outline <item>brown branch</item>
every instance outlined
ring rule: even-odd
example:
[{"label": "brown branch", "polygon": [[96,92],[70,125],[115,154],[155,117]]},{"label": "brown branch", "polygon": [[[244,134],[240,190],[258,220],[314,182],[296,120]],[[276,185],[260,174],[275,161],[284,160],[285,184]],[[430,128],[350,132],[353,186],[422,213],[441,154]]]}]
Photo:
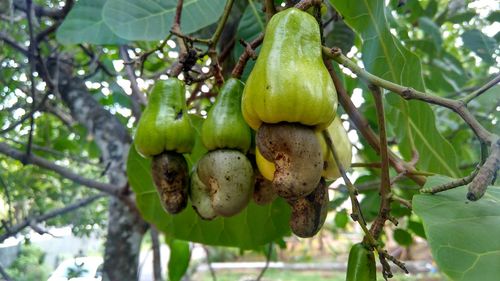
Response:
[{"label": "brown branch", "polygon": [[323,0],[302,0],[293,7],[303,10],[305,10],[312,6],[317,5],[321,5],[322,1]]},{"label": "brown branch", "polygon": [[[65,178],[69,179],[77,183],[88,187],[93,188],[111,195],[115,195],[116,196],[120,195],[122,188],[111,184],[99,182],[81,176],[66,168],[51,162],[41,157],[40,157],[33,154],[27,159],[30,164],[33,164],[42,168],[53,171]],[[0,153],[10,157],[17,160],[21,161],[26,158],[24,153],[4,143],[0,142]]]},{"label": "brown branch", "polygon": [[[183,63],[182,63],[186,58],[188,55],[188,50],[185,43],[183,38],[179,38],[178,42],[179,48],[179,58],[177,63],[173,65],[169,72],[170,76],[175,77],[176,77],[180,74],[183,69]],[[182,34],[180,27],[181,16],[182,14],[183,0],[178,0],[176,8],[176,14],[175,12],[174,22],[171,30],[174,32]]]},{"label": "brown branch", "polygon": [[370,89],[374,98],[379,130],[379,135],[381,168],[381,180],[379,193],[381,198],[381,202],[379,212],[370,230],[375,239],[379,238],[386,221],[390,218],[391,186],[389,172],[389,161],[387,141],[385,121],[385,114],[383,104],[382,94],[380,88],[376,86],[370,85]]},{"label": "brown branch", "polygon": [[21,231],[25,228],[32,225],[49,220],[53,218],[67,213],[77,209],[85,206],[95,201],[96,200],[105,196],[105,194],[101,193],[100,194],[94,195],[84,199],[77,201],[62,208],[54,209],[41,215],[33,217],[29,217],[25,218],[22,222],[14,226],[7,229],[6,233],[0,235],[0,243],[9,237],[13,236]]},{"label": "brown branch", "polygon": [[[360,133],[374,150],[378,153],[380,153],[380,147],[379,138],[375,132],[370,127],[368,122],[364,117],[357,109],[352,102],[341,81],[333,69],[331,62],[325,60],[325,64],[331,76],[337,91],[339,101],[342,106]],[[405,171],[412,172],[416,172],[416,170],[411,164],[407,163],[397,156],[393,152],[389,151],[389,159],[392,166],[400,173]],[[424,185],[426,178],[422,176],[412,174],[408,174],[408,177],[420,186]]]},{"label": "brown branch", "polygon": [[499,169],[500,163],[500,138],[498,138],[497,141],[491,144],[490,154],[484,164],[479,170],[477,174],[469,185],[468,190],[467,198],[472,201],[476,201],[483,196],[486,190],[488,185],[492,184],[494,178]]},{"label": "brown branch", "polygon": [[474,132],[480,140],[488,144],[492,143],[494,139],[494,135],[488,131],[481,125],[467,108],[464,101],[445,98],[429,94],[385,80],[368,72],[360,67],[354,62],[342,54],[341,50],[337,48],[333,48],[323,47],[323,54],[348,68],[357,75],[370,83],[386,89],[397,94],[407,100],[420,100],[429,103],[442,106],[452,110],[458,114],[469,126]]},{"label": "brown branch", "polygon": [[274,0],[265,0],[265,7],[266,19],[269,21],[276,12],[277,12],[274,4]]},{"label": "brown branch", "polygon": [[447,108],[457,113],[472,130],[482,144],[486,144],[491,146],[490,154],[486,159],[483,166],[480,168],[477,176],[469,187],[469,191],[467,198],[474,201],[481,198],[492,179],[499,169],[500,155],[498,144],[500,137],[490,132],[483,127],[468,109],[466,103],[495,85],[500,81],[498,77],[489,82],[474,93],[462,100],[455,100],[432,95],[407,87],[399,85],[376,76],[366,71],[341,53],[341,49],[323,47],[323,54],[348,68],[357,75],[370,83],[386,89],[398,95],[407,100],[415,99]]},{"label": "brown branch", "polygon": [[244,51],[240,56],[232,72],[232,77],[239,79],[240,79],[246,65],[246,64],[250,58],[256,59],[256,55],[254,50],[262,43],[264,38],[264,34],[262,33],[250,43],[247,43],[243,41],[241,42],[245,47]]}]

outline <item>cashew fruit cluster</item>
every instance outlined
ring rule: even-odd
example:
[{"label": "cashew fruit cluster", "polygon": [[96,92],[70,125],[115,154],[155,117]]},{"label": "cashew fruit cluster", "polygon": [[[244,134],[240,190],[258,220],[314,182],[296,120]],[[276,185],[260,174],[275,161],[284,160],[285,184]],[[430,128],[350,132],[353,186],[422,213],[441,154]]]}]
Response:
[{"label": "cashew fruit cluster", "polygon": [[157,189],[163,208],[172,215],[178,213],[186,207],[188,199],[189,175],[187,163],[182,153],[190,153],[194,143],[194,132],[189,118],[185,101],[185,87],[183,82],[174,78],[162,80],[156,82],[149,96],[148,103],[138,123],[134,142],[136,150],[144,157],[152,157],[152,173],[153,181]]},{"label": "cashew fruit cluster", "polygon": [[[320,29],[315,18],[307,13],[295,8],[290,8],[275,14],[268,23],[262,47],[254,67],[246,83],[242,100],[242,113],[247,123],[256,131],[256,159],[257,165],[264,178],[270,181],[277,194],[288,201],[292,208],[290,224],[292,230],[297,236],[310,237],[316,234],[324,223],[328,201],[328,194],[325,179],[337,176],[333,170],[337,167],[332,161],[321,132],[329,127],[336,115],[337,99],[335,88],[323,61],[322,54]],[[333,131],[342,130],[340,122],[336,121]],[[350,146],[349,155],[345,157],[350,164]]]},{"label": "cashew fruit cluster", "polygon": [[202,126],[201,135],[204,146],[210,151],[198,161],[193,173],[190,190],[190,195],[193,207],[201,218],[209,220],[219,216],[229,217],[238,213],[246,207],[253,194],[254,178],[254,169],[245,154],[251,145],[251,131],[241,114],[241,97],[244,86],[242,82],[236,79],[229,79],[223,86],[214,105],[210,110],[207,117]]},{"label": "cashew fruit cluster", "polygon": [[[201,128],[201,141],[208,151],[190,171],[182,153],[190,153],[194,144],[194,133],[185,103],[185,88],[183,82],[177,79],[157,82],[150,95],[149,102],[138,125],[135,140],[136,149],[143,157],[152,157],[152,176],[164,208],[168,212],[174,214],[185,208],[189,197],[193,208],[202,219],[211,220],[217,217],[230,217],[242,211],[252,198],[258,204],[268,204],[278,196],[284,198],[292,208],[289,224],[293,232],[299,237],[312,237],[321,229],[326,217],[329,199],[326,181],[334,180],[340,176],[336,162],[325,140],[324,132],[327,131],[338,154],[340,163],[347,168],[351,161],[351,145],[339,118],[336,118],[337,96],[333,83],[322,59],[320,28],[315,17],[294,7],[275,14],[268,23],[260,53],[246,84],[235,78],[228,79],[222,87]],[[252,128],[255,132],[255,142],[252,142]]]}]

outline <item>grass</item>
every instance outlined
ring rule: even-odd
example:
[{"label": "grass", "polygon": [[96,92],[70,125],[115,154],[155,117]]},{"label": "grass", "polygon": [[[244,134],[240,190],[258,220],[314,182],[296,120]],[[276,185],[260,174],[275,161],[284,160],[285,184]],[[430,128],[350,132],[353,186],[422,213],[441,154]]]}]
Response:
[{"label": "grass", "polygon": [[[345,281],[345,273],[340,272],[312,271],[297,271],[269,269],[261,280],[264,281],[338,281]],[[246,271],[240,270],[218,270],[216,273],[217,281],[242,281],[255,280],[260,271],[250,270]],[[398,274],[389,280],[395,281],[445,281],[446,279],[436,274],[417,275],[406,275]],[[209,272],[198,272],[193,276],[192,280],[207,281],[211,281],[213,280]],[[378,276],[378,280],[383,280],[382,275]]]}]

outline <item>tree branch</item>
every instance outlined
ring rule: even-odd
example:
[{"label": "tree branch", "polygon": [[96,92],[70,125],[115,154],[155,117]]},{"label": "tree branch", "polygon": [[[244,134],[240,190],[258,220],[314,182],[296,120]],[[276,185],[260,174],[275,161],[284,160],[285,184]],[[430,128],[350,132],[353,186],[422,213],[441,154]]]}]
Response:
[{"label": "tree branch", "polygon": [[354,62],[341,53],[341,50],[337,48],[333,48],[323,47],[323,54],[348,68],[357,75],[370,83],[386,89],[401,96],[406,100],[410,100],[414,99],[445,107],[454,111],[461,116],[464,121],[468,124],[481,141],[491,144],[494,138],[494,135],[486,130],[475,118],[466,107],[465,102],[458,100],[454,100],[433,95],[428,94],[411,88],[402,86],[392,82],[383,79],[368,72],[360,67]]},{"label": "tree branch", "polygon": [[7,34],[3,32],[0,32],[0,40],[1,40],[9,45],[16,50],[22,53],[23,55],[28,56],[29,53],[27,49],[20,45],[13,39]]},{"label": "tree branch", "polygon": [[[111,195],[117,196],[120,195],[122,188],[111,184],[99,182],[81,176],[64,167],[60,166],[45,159],[32,154],[28,159],[29,163],[33,164],[45,169],[53,171],[65,178],[69,179],[77,183],[88,187],[93,188]],[[24,153],[4,143],[0,142],[0,153],[10,157],[17,160],[21,161],[26,158]]]},{"label": "tree branch", "polygon": [[18,233],[28,226],[45,221],[49,220],[53,218],[67,213],[77,209],[85,206],[95,201],[96,200],[105,196],[105,194],[101,193],[78,201],[68,205],[62,208],[54,209],[50,211],[40,215],[33,217],[29,217],[25,218],[22,222],[14,226],[7,229],[6,233],[0,235],[0,243],[6,239]]},{"label": "tree branch", "polygon": [[232,72],[232,76],[235,78],[240,79],[246,65],[246,64],[250,58],[256,59],[256,55],[254,50],[262,43],[264,38],[264,34],[262,33],[250,43],[247,43],[243,41],[241,42],[245,47],[244,51],[240,56],[237,63],[233,69]]},{"label": "tree branch", "polygon": [[[140,90],[137,83],[137,78],[134,71],[132,64],[124,64],[125,70],[128,78],[131,84],[131,98],[132,112],[134,117],[138,120],[142,114],[141,105],[144,106],[148,103],[145,96]],[[119,50],[121,58],[126,62],[130,60],[127,49],[127,46],[120,46]]]},{"label": "tree branch", "polygon": [[500,74],[497,75],[497,76],[484,85],[478,89],[471,93],[467,96],[461,99],[465,104],[467,104],[472,100],[478,97],[485,92],[500,82]]},{"label": "tree branch", "polygon": [[414,99],[441,106],[450,109],[459,115],[472,130],[482,144],[486,144],[491,146],[490,153],[483,165],[469,187],[469,191],[467,195],[468,199],[474,201],[482,197],[487,187],[499,169],[500,157],[500,137],[486,130],[477,120],[467,107],[466,102],[470,101],[473,97],[477,97],[484,92],[498,83],[500,79],[496,78],[489,82],[474,93],[462,100],[455,100],[432,95],[407,87],[402,86],[389,81],[385,80],[366,71],[341,53],[341,49],[323,47],[323,54],[348,68],[357,75],[370,83],[386,89],[397,94],[406,100],[410,100]]},{"label": "tree branch", "polygon": [[385,224],[385,221],[389,219],[391,207],[390,208],[391,198],[391,186],[389,172],[389,161],[387,139],[385,121],[385,114],[383,104],[381,89],[377,86],[370,85],[370,89],[374,97],[377,117],[379,130],[380,151],[381,169],[381,175],[380,192],[381,202],[378,215],[371,227],[371,232],[375,239],[378,239]]},{"label": "tree branch", "polygon": [[[372,130],[367,121],[354,105],[337,75],[333,69],[333,67],[330,61],[324,60],[325,64],[331,76],[337,91],[338,97],[340,103],[355,125],[357,129],[366,140],[371,147],[378,153],[380,153],[380,147],[379,138],[376,133]],[[399,173],[408,172],[408,177],[420,186],[424,185],[426,178],[422,176],[416,175],[413,173],[417,172],[413,165],[406,162],[389,150],[389,159],[391,164]]]}]

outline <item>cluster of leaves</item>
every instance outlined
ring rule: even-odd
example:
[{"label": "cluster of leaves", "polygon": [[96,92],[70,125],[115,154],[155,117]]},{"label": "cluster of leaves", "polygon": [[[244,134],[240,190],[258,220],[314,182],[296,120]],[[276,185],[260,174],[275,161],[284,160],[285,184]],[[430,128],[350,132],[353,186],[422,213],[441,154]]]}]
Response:
[{"label": "cluster of leaves", "polygon": [[26,244],[21,245],[18,257],[7,269],[8,274],[11,276],[16,276],[18,280],[32,281],[45,280],[48,278],[49,273],[49,269],[44,263],[44,258],[45,256],[42,250],[33,245],[28,242],[24,243]]}]

